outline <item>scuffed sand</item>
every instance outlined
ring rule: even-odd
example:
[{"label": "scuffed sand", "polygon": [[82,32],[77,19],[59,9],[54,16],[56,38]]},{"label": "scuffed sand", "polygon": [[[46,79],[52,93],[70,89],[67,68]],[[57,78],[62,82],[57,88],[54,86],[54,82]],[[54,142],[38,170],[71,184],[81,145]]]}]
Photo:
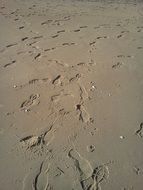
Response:
[{"label": "scuffed sand", "polygon": [[1,0],[0,5],[0,190],[115,190],[142,190],[143,182],[143,69],[143,2],[124,2],[87,1],[37,0]]}]

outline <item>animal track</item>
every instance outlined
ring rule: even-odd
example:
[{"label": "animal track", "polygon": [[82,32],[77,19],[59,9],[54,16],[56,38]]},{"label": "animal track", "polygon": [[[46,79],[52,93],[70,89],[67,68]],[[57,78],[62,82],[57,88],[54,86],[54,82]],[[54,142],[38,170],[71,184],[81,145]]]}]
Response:
[{"label": "animal track", "polygon": [[38,94],[31,94],[33,95],[29,95],[31,96],[21,104],[20,109],[26,111],[30,111],[30,109],[34,106],[38,105],[40,102],[39,97],[40,99],[40,95]]}]

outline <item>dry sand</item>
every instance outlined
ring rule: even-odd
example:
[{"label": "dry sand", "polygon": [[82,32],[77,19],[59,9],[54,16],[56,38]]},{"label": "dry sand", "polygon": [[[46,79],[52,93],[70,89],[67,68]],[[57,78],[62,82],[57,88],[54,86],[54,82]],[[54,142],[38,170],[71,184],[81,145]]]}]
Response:
[{"label": "dry sand", "polygon": [[143,3],[130,1],[106,2],[85,1],[37,0],[0,0],[0,7],[0,190],[102,190],[143,190],[143,185]]}]

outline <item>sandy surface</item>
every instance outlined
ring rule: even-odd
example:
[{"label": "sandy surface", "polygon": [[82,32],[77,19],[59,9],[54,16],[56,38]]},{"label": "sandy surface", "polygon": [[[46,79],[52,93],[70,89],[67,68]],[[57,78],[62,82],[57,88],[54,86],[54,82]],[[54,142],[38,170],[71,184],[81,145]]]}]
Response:
[{"label": "sandy surface", "polygon": [[0,190],[102,190],[142,190],[143,186],[143,3],[134,1],[116,3],[88,1],[34,0],[0,0],[0,7]]}]

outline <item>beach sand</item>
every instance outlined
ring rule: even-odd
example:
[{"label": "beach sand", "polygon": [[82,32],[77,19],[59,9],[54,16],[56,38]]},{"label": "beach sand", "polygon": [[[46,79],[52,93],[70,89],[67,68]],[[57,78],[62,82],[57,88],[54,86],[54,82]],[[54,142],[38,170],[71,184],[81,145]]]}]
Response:
[{"label": "beach sand", "polygon": [[0,190],[124,190],[142,190],[143,186],[143,65],[143,3],[138,1],[81,1],[71,0],[67,1],[57,0],[1,0],[0,5]]}]

